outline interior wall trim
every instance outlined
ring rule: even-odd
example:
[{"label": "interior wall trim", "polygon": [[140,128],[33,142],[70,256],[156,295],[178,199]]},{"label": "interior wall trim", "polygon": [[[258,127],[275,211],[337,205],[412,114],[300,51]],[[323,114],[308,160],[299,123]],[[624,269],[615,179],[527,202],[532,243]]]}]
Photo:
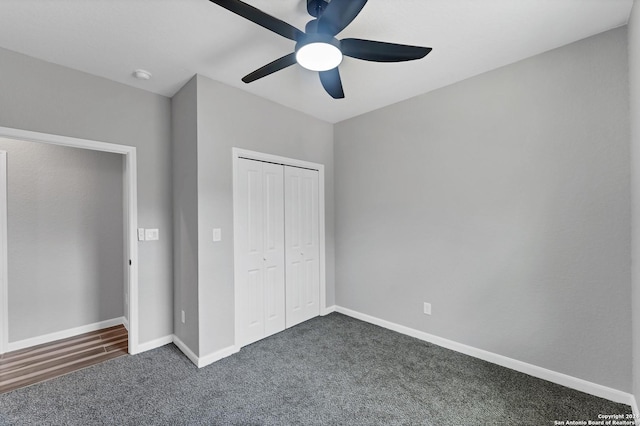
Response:
[{"label": "interior wall trim", "polygon": [[176,335],[173,335],[173,342],[184,355],[188,357],[197,367],[199,359],[197,355]]},{"label": "interior wall trim", "polygon": [[7,223],[8,219],[7,188],[7,153],[4,151],[0,151],[0,311],[0,355],[8,351],[8,273],[7,269],[8,265]]},{"label": "interior wall trim", "polygon": [[174,339],[174,335],[168,335],[153,340],[148,342],[138,344],[138,353],[140,353],[155,349],[164,346],[168,344],[173,343]]},{"label": "interior wall trim", "polygon": [[58,340],[76,336],[82,334],[114,326],[123,324],[124,317],[118,317],[112,319],[101,321],[86,325],[72,328],[60,331],[13,342],[9,342],[8,347],[8,352],[10,352],[43,344],[52,342]]},{"label": "interior wall trim", "polygon": [[210,354],[198,358],[196,365],[200,368],[204,367],[220,360],[227,357],[239,352],[240,349],[234,345],[222,349]]},{"label": "interior wall trim", "polygon": [[[126,217],[124,228],[125,253],[129,262],[125,262],[125,275],[128,271],[128,283],[124,283],[128,290],[128,312],[124,312],[129,324],[128,332],[129,332],[128,350],[130,354],[138,353],[139,327],[138,277],[137,204],[137,152],[135,147],[91,140],[30,131],[5,127],[0,127],[0,137],[25,141],[44,143],[62,146],[114,153],[124,155],[124,183],[123,203]],[[0,297],[0,310],[3,314],[0,318],[0,328],[8,328],[8,297]],[[4,339],[4,345],[0,344],[0,354],[3,350],[12,350],[8,340],[8,333],[0,333],[0,338]],[[0,235],[4,241],[0,241],[0,246],[6,243],[6,235]],[[5,264],[1,272],[6,274],[7,268]],[[5,289],[9,286],[5,281]]]},{"label": "interior wall trim", "polygon": [[321,312],[321,316],[325,316],[331,313],[336,312],[337,307],[336,305],[332,305],[332,306],[327,307],[322,311]]},{"label": "interior wall trim", "polygon": [[635,425],[640,425],[640,411],[637,404],[636,398],[632,395],[631,398],[632,400],[630,406],[631,404],[632,411],[635,421]]},{"label": "interior wall trim", "polygon": [[615,402],[630,405],[634,411],[634,414],[638,414],[634,396],[632,394],[608,387],[534,365],[447,339],[414,329],[340,306],[336,306],[336,312],[394,331],[461,353],[545,380],[583,392]]},{"label": "interior wall trim", "polygon": [[199,358],[189,347],[176,336],[174,334],[173,339],[173,343],[199,368],[204,367],[238,352],[240,348],[234,345],[222,349]]}]

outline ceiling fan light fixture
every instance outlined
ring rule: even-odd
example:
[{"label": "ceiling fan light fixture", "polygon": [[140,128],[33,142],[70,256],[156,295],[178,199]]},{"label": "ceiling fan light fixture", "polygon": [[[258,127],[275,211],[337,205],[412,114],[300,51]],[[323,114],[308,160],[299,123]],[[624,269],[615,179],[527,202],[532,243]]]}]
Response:
[{"label": "ceiling fan light fixture", "polygon": [[307,37],[296,45],[296,61],[304,68],[314,71],[326,71],[337,67],[342,61],[343,55],[340,49],[339,41],[332,37],[319,34],[308,34]]},{"label": "ceiling fan light fixture", "polygon": [[326,71],[337,67],[342,61],[342,53],[337,47],[331,44],[322,42],[314,42],[303,46],[296,52],[296,61],[304,68],[314,71]]}]

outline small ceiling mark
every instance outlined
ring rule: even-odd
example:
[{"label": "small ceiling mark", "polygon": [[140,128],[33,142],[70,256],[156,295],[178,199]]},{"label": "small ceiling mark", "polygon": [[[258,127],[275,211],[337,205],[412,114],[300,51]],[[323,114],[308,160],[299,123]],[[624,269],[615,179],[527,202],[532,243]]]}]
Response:
[{"label": "small ceiling mark", "polygon": [[137,69],[131,74],[136,78],[142,80],[149,80],[151,77],[153,75],[149,72],[145,70],[141,69]]}]

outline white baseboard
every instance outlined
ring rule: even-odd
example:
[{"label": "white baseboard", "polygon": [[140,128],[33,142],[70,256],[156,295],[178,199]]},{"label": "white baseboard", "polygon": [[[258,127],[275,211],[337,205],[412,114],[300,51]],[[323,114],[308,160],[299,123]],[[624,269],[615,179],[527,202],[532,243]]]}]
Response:
[{"label": "white baseboard", "polygon": [[136,354],[151,350],[168,344],[174,341],[174,335],[168,335],[153,340],[151,341],[139,344],[137,346]]},{"label": "white baseboard", "polygon": [[336,306],[336,312],[410,336],[425,341],[508,368],[545,380],[615,402],[633,406],[635,399],[631,394],[547,369],[463,344],[414,329],[394,323],[346,308]]},{"label": "white baseboard", "polygon": [[98,322],[82,326],[30,338],[18,341],[8,343],[8,352],[14,351],[67,338],[113,326],[123,324],[124,317],[120,317]]},{"label": "white baseboard", "polygon": [[632,396],[631,406],[633,415],[635,420],[635,423],[637,426],[640,425],[640,411],[638,408],[637,402],[635,398],[635,397]]},{"label": "white baseboard", "polygon": [[321,316],[325,316],[336,311],[336,305],[332,305],[323,309],[321,313]]},{"label": "white baseboard", "polygon": [[122,322],[123,326],[127,329],[128,332],[129,330],[129,322],[127,318],[126,317],[122,317]]},{"label": "white baseboard", "polygon": [[201,368],[211,364],[222,359],[239,352],[239,348],[233,345],[210,354],[199,358],[196,364],[199,368]]},{"label": "white baseboard", "polygon": [[197,366],[198,366],[198,362],[199,360],[197,355],[182,341],[176,336],[174,334],[173,338],[173,342],[191,361]]},{"label": "white baseboard", "polygon": [[189,347],[176,336],[174,334],[173,339],[173,343],[199,368],[204,367],[238,352],[239,348],[233,345],[202,357],[198,357]]}]

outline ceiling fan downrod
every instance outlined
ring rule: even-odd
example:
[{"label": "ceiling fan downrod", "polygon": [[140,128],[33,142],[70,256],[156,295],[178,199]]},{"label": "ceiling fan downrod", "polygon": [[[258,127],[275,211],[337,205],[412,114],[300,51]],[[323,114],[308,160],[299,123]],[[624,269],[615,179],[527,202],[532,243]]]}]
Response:
[{"label": "ceiling fan downrod", "polygon": [[315,18],[319,17],[325,9],[329,3],[329,1],[323,0],[307,0],[307,10],[310,15]]}]

